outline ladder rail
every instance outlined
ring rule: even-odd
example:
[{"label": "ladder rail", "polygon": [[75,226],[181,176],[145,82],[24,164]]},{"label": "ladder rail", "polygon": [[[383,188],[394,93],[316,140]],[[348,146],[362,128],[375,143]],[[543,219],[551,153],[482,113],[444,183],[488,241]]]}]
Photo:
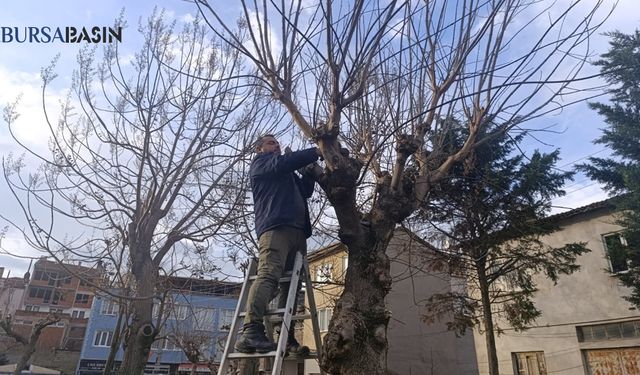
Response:
[{"label": "ladder rail", "polygon": [[276,351],[276,355],[273,362],[272,375],[280,375],[287,344],[289,332],[291,328],[291,324],[293,313],[293,307],[297,298],[298,285],[300,281],[300,275],[303,268],[303,262],[304,262],[302,253],[297,252],[291,277],[284,314],[280,328],[280,332],[278,340],[278,347]]},{"label": "ladder rail", "polygon": [[[306,288],[307,293],[306,294],[309,305],[309,309],[311,317],[312,329],[316,346],[317,358],[319,364],[322,358],[322,345],[320,336],[320,332],[318,318],[317,307],[315,302],[315,298],[308,263],[305,256],[304,263],[304,268]],[[325,375],[325,373],[320,367],[320,374]]]},{"label": "ladder rail", "polygon": [[225,346],[220,366],[217,374],[222,375],[226,374],[229,364],[229,357],[230,351],[235,344],[237,337],[238,323],[240,320],[240,312],[244,310],[247,300],[250,287],[249,278],[257,272],[257,263],[255,258],[251,258],[241,290],[240,297],[237,304],[231,324]]},{"label": "ladder rail", "polygon": [[[292,321],[300,318],[293,309],[297,298],[298,287],[303,279],[307,285],[307,298],[309,305],[310,314],[300,315],[311,318],[318,360],[320,359],[322,350],[317,312],[310,275],[308,262],[304,254],[297,252],[291,274],[282,275],[278,282],[289,282],[285,307],[268,311],[264,320],[274,322],[273,315],[281,315],[280,332],[277,343],[277,348],[275,352],[246,354],[234,352],[240,321],[246,316],[246,311],[248,295],[251,284],[256,278],[257,268],[257,261],[254,257],[250,261],[235,311],[217,375],[226,375],[232,359],[270,358],[271,366],[271,375],[281,375],[290,330],[294,329]],[[325,375],[321,368],[320,375]],[[265,323],[265,327],[271,326]]]}]

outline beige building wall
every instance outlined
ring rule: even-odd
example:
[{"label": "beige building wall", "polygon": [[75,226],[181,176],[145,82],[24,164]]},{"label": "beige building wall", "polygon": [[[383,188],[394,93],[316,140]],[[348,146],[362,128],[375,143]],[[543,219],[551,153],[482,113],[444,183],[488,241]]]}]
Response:
[{"label": "beige building wall", "polygon": [[3,318],[9,314],[14,315],[15,311],[20,308],[20,306],[24,297],[25,289],[25,283],[23,278],[6,278],[4,279],[0,278],[0,318]]},{"label": "beige building wall", "polygon": [[[640,313],[630,309],[631,305],[621,298],[629,291],[607,272],[610,268],[603,241],[602,235],[620,231],[620,227],[614,223],[615,219],[610,208],[594,208],[575,215],[570,215],[561,222],[563,229],[545,238],[545,242],[552,246],[558,247],[567,243],[583,241],[591,251],[577,259],[581,269],[571,275],[560,276],[557,285],[545,278],[538,278],[539,291],[534,298],[534,303],[543,313],[533,328],[521,333],[508,329],[497,337],[497,349],[501,375],[514,374],[514,353],[543,352],[546,374],[577,375],[588,374],[585,357],[586,350],[600,348],[629,348],[640,347],[640,338],[602,340],[589,342],[579,342],[577,327],[640,319]],[[488,374],[485,337],[476,330],[475,337],[480,374]],[[608,370],[599,374],[618,374],[614,369],[611,373]],[[640,374],[640,370],[632,370],[627,374]],[[538,374],[535,370],[519,374]]]},{"label": "beige building wall", "polygon": [[[387,251],[391,261],[392,289],[387,297],[387,307],[392,312],[387,334],[389,344],[388,359],[388,368],[391,374],[435,375],[440,374],[453,374],[466,375],[477,374],[475,351],[472,334],[459,338],[452,332],[448,331],[444,322],[426,323],[421,320],[423,302],[434,293],[450,290],[453,282],[447,275],[430,271],[429,267],[434,258],[434,254],[402,230],[397,230]],[[312,253],[309,257],[311,275],[317,286],[314,293],[319,312],[332,307],[341,290],[340,284],[344,279],[344,267],[348,266],[345,252],[342,247],[335,246]],[[310,322],[305,322],[304,344],[315,349]],[[314,374],[319,373],[316,360],[306,360],[305,365],[305,374]],[[326,280],[322,283],[317,283],[327,269],[331,269],[331,280]]]}]

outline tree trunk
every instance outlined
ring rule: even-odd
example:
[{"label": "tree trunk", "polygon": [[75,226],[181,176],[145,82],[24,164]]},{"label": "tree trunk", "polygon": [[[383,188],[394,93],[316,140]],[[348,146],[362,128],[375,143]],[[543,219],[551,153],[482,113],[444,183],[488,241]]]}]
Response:
[{"label": "tree trunk", "polygon": [[136,282],[135,295],[138,299],[134,299],[131,304],[132,308],[132,318],[128,328],[128,334],[125,339],[126,347],[122,364],[118,373],[124,375],[142,375],[148,360],[152,344],[158,332],[152,322],[153,300],[157,280],[158,271],[151,258],[148,249],[132,249],[132,273]]},{"label": "tree trunk", "polygon": [[123,321],[123,316],[125,313],[123,306],[119,303],[119,310],[117,322],[115,327],[109,354],[105,364],[105,367],[103,371],[103,375],[111,375],[113,370],[116,355],[119,349],[121,340],[121,333]]},{"label": "tree trunk", "polygon": [[194,363],[192,365],[191,371],[191,375],[196,375],[197,371],[197,365],[198,364]]},{"label": "tree trunk", "polygon": [[333,375],[360,374],[377,375],[386,374],[387,336],[387,326],[390,316],[385,306],[385,297],[391,288],[390,267],[389,260],[385,252],[393,233],[393,224],[384,229],[368,231],[369,240],[361,247],[349,246],[349,268],[346,278],[344,292],[338,300],[330,324],[328,333],[324,338],[322,361],[321,365],[325,371]]},{"label": "tree trunk", "polygon": [[478,274],[482,306],[485,331],[485,337],[488,361],[489,375],[499,375],[499,368],[495,342],[493,318],[492,314],[490,298],[489,297],[489,287],[485,272],[484,264],[478,268]]},{"label": "tree trunk", "polygon": [[29,360],[36,350],[37,337],[34,341],[32,336],[32,340],[25,344],[21,355],[16,365],[16,368],[13,375],[21,375],[22,371],[28,369],[28,362]]}]

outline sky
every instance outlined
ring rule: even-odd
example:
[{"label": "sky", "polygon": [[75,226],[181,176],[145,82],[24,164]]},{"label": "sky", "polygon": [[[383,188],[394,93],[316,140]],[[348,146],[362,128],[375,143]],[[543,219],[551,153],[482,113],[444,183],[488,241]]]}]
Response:
[{"label": "sky", "polygon": [[[42,107],[40,71],[59,55],[55,71],[58,75],[51,88],[47,91],[45,101],[49,108],[57,108],[59,101],[64,99],[76,61],[76,56],[83,44],[40,43],[14,43],[0,43],[0,104],[3,108],[19,99],[17,108],[20,114],[15,129],[17,137],[25,144],[35,149],[46,150],[48,139],[42,135],[47,134]],[[140,38],[136,30],[139,20],[148,17],[155,8],[166,10],[166,16],[180,22],[191,19],[198,13],[193,3],[182,0],[165,0],[130,2],[119,0],[104,0],[97,2],[73,0],[56,1],[26,0],[4,2],[0,18],[0,27],[79,27],[110,26],[124,8],[124,17],[128,24],[123,33],[123,39],[119,46],[121,51],[132,53],[139,47]],[[548,152],[557,148],[561,150],[560,168],[569,169],[591,155],[604,156],[608,152],[603,146],[591,144],[604,125],[601,119],[583,103],[539,119],[547,126],[553,126],[554,133],[543,133],[538,135],[539,140],[530,139],[527,146]],[[567,195],[554,202],[556,212],[577,207],[606,198],[599,185],[578,174],[575,180],[566,186]],[[11,270],[11,276],[21,276],[26,270],[33,252],[18,234],[11,232],[2,241],[2,247],[24,258],[0,254],[0,266]],[[630,33],[640,24],[636,0],[620,0],[618,6],[602,27],[601,32],[615,30]],[[0,215],[15,218],[19,216],[17,204],[10,195],[5,181],[0,177]],[[5,122],[0,119],[0,156],[4,157],[20,150],[10,136]],[[589,43],[595,56],[605,52],[608,46],[606,37],[598,33]],[[239,10],[239,2],[227,0],[229,16]],[[566,4],[570,0],[558,0],[558,4]],[[605,4],[612,5],[614,0],[604,0]],[[589,68],[595,73],[597,68]],[[597,0],[591,0],[586,3],[593,3]],[[0,222],[0,228],[6,224]]]}]

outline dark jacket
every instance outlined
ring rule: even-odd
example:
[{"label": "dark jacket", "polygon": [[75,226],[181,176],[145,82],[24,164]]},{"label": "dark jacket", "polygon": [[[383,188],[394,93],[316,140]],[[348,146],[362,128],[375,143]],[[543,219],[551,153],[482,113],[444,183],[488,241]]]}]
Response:
[{"label": "dark jacket", "polygon": [[296,170],[318,160],[316,148],[311,148],[282,155],[271,153],[259,153],[253,160],[250,167],[250,180],[254,203],[255,227],[258,239],[263,232],[279,226],[291,226],[303,229],[307,237],[311,237],[311,227],[306,199],[312,195],[315,181],[307,177],[300,178],[295,174]]}]

